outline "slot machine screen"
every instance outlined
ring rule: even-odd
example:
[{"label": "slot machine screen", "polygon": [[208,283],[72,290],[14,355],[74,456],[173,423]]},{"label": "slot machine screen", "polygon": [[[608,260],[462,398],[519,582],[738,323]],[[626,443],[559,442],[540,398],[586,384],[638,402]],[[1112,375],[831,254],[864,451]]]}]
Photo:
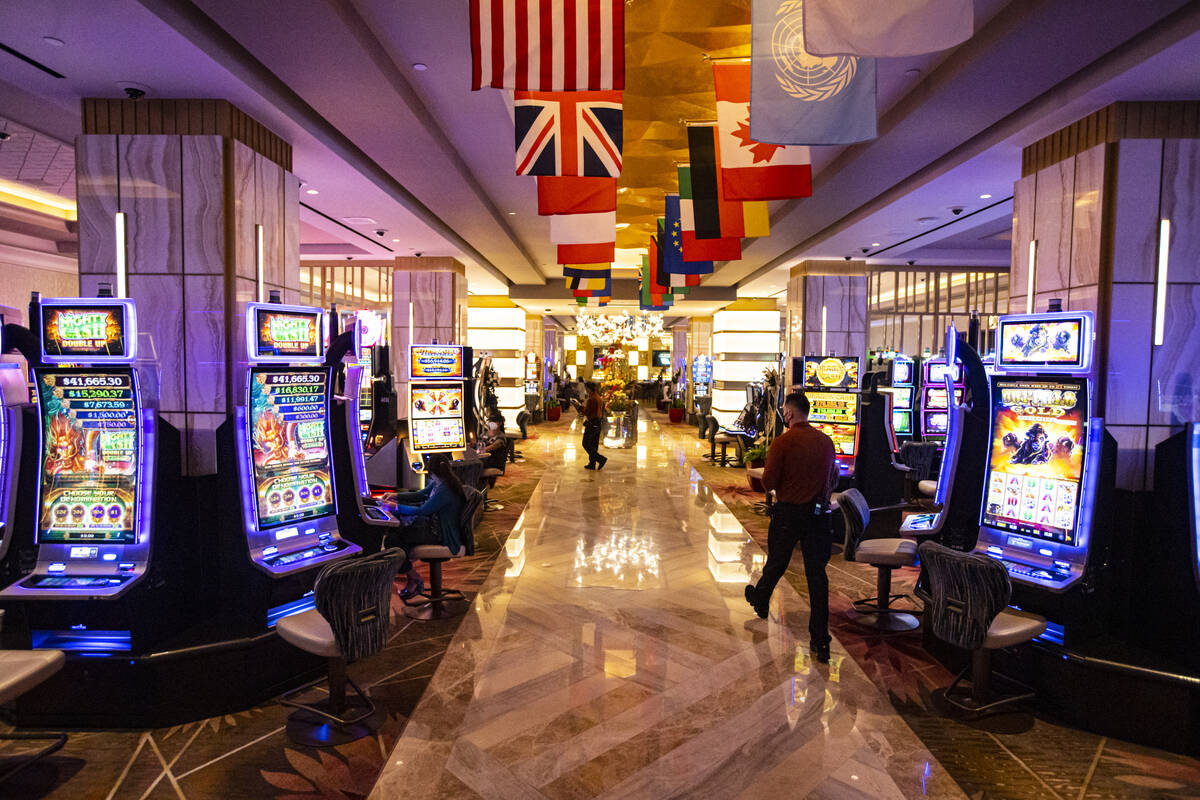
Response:
[{"label": "slot machine screen", "polygon": [[373,419],[373,401],[372,394],[374,357],[373,346],[363,346],[361,355],[357,361],[362,370],[362,378],[360,386],[358,402],[358,414],[362,444],[366,446],[370,433],[370,429]]},{"label": "slot machine screen", "polygon": [[410,350],[410,375],[412,379],[464,379],[464,359],[462,345],[411,345]]},{"label": "slot machine screen", "polygon": [[417,453],[445,451],[466,448],[464,419],[464,390],[462,384],[412,384],[410,397],[409,420],[412,451]]},{"label": "slot machine screen", "polygon": [[131,371],[76,370],[64,369],[36,372],[42,443],[39,503],[38,543],[135,543],[139,440],[138,405]]},{"label": "slot machine screen", "polygon": [[652,366],[661,368],[671,366],[671,355],[669,350],[654,350],[652,353]]},{"label": "slot machine screen", "polygon": [[838,423],[852,425],[857,424],[857,395],[850,393],[828,392],[805,392],[810,404],[809,421],[816,422]]},{"label": "slot machine screen", "polygon": [[804,374],[803,385],[807,388],[820,388],[857,389],[859,385],[859,360],[854,357],[805,357],[803,363]]},{"label": "slot machine screen", "polygon": [[1001,319],[997,336],[999,345],[998,364],[1001,368],[1026,369],[1036,371],[1040,368],[1067,369],[1082,369],[1086,358],[1086,338],[1089,334],[1088,317],[1082,314],[1036,319]]},{"label": "slot machine screen", "polygon": [[[945,387],[944,386],[929,386],[925,388],[925,408],[930,410],[947,409],[947,400]],[[964,395],[964,389],[960,387],[954,388],[955,405],[961,405]]]},{"label": "slot machine screen", "polygon": [[948,433],[949,420],[947,411],[936,411],[932,412],[926,412],[923,417],[923,428],[922,432],[924,436],[946,436]]},{"label": "slot machine screen", "polygon": [[901,409],[911,409],[913,405],[913,387],[894,387],[890,390],[892,397],[894,408]]},{"label": "slot machine screen", "polygon": [[893,368],[892,375],[892,386],[910,386],[913,381],[913,361],[895,359],[892,363]]},{"label": "slot machine screen", "polygon": [[295,369],[288,370],[256,369],[252,371],[248,420],[259,528],[266,529],[334,513],[327,414],[328,371]]},{"label": "slot machine screen", "polygon": [[277,360],[286,361],[290,359],[319,357],[323,352],[322,313],[318,310],[306,311],[292,310],[285,308],[276,309],[268,306],[261,306],[254,309],[253,317],[254,331],[252,356],[259,360]]},{"label": "slot machine screen", "polygon": [[893,430],[896,435],[912,435],[912,412],[909,410],[893,410],[892,415],[892,422]]},{"label": "slot machine screen", "polygon": [[[945,376],[951,372],[950,366],[943,362],[931,362],[925,363],[925,372],[924,383],[928,385],[935,384],[940,386],[944,384]],[[958,384],[962,383],[961,365],[957,361],[953,366],[953,383]]]},{"label": "slot machine screen", "polygon": [[857,435],[857,426],[852,424],[843,424],[819,422],[811,422],[812,426],[829,436],[833,441],[836,456],[852,457],[855,455]]},{"label": "slot machine screen", "polygon": [[1087,384],[1085,379],[1049,379],[995,377],[992,384],[993,407],[992,434],[985,484],[986,494],[981,523],[998,530],[1038,537],[1070,545],[1076,544],[1080,492],[1089,418]]},{"label": "slot machine screen", "polygon": [[108,305],[89,304],[71,305],[46,305],[40,309],[42,351],[48,363],[56,363],[70,359],[92,362],[128,357],[126,350],[126,314],[128,307],[120,303]]}]

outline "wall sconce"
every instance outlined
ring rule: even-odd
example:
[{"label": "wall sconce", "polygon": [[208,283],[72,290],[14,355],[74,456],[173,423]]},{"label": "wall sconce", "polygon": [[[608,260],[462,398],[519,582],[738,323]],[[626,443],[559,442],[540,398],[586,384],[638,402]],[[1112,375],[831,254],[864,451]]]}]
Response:
[{"label": "wall sconce", "polygon": [[1156,283],[1156,290],[1154,324],[1154,346],[1160,346],[1164,343],[1165,321],[1165,308],[1169,261],[1170,219],[1160,219]]},{"label": "wall sconce", "polygon": [[114,221],[115,227],[115,255],[116,285],[115,289],[117,298],[127,298],[127,275],[128,271],[127,262],[126,217],[125,212],[116,212]]},{"label": "wall sconce", "polygon": [[1031,315],[1034,311],[1034,299],[1035,279],[1037,263],[1037,240],[1035,239],[1030,241],[1029,245],[1027,279],[1027,290],[1026,313]]},{"label": "wall sconce", "polygon": [[827,306],[823,305],[821,313],[821,344],[820,355],[828,355],[827,344]]},{"label": "wall sconce", "polygon": [[255,261],[257,289],[257,302],[261,303],[264,302],[265,293],[264,280],[264,233],[262,224],[255,224]]}]

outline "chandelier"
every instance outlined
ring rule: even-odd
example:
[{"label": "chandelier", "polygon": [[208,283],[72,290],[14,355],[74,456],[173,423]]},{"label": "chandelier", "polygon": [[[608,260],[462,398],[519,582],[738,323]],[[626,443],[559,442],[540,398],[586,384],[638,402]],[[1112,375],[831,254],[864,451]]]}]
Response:
[{"label": "chandelier", "polygon": [[629,344],[640,339],[662,337],[664,332],[662,313],[641,313],[634,315],[623,312],[619,314],[580,314],[577,318],[576,335],[587,338],[593,345],[605,346]]}]

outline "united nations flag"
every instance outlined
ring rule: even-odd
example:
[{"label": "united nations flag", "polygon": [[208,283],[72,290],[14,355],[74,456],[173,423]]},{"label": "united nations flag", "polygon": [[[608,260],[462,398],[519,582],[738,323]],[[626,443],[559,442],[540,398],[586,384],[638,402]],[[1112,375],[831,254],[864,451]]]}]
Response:
[{"label": "united nations flag", "polygon": [[788,145],[843,145],[876,138],[876,65],[874,59],[842,55],[822,57],[811,54],[804,47],[803,0],[753,0],[752,27],[752,71],[750,109],[750,137],[757,142]]}]

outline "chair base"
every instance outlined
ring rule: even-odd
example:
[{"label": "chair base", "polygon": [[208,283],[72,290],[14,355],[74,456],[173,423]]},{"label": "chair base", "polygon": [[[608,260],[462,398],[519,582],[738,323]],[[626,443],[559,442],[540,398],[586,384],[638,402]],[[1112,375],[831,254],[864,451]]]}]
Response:
[{"label": "chair base", "polygon": [[911,614],[902,611],[891,610],[865,613],[860,612],[854,621],[859,624],[867,626],[885,632],[904,632],[916,629],[920,624],[919,620]]},{"label": "chair base", "polygon": [[448,619],[464,615],[469,605],[464,599],[445,599],[440,601],[420,605],[406,606],[403,611],[406,616],[414,620],[425,621]]},{"label": "chair base", "polygon": [[[1005,706],[1035,697],[1036,693],[1032,688],[998,673],[993,673],[991,666],[991,652],[983,648],[972,653],[972,661],[957,674],[953,682],[942,693],[944,701],[949,705],[977,718],[986,716]],[[1020,694],[1007,696],[996,700],[992,699],[992,677],[998,677],[1026,691]],[[957,700],[952,694],[959,686],[969,671],[971,675],[970,695]]]},{"label": "chair base", "polygon": [[286,731],[290,740],[297,744],[312,747],[334,747],[373,735],[386,720],[386,712],[370,703],[366,704],[356,698],[348,701],[342,713],[352,719],[366,712],[367,716],[352,722],[331,722],[324,714],[329,712],[330,705],[328,700],[298,708],[287,718]]},{"label": "chair base", "polygon": [[493,512],[502,510],[506,507],[504,504],[493,500],[487,500],[484,504],[484,508],[485,512]]},{"label": "chair base", "polygon": [[[19,755],[0,760],[0,785],[28,767],[60,750],[68,742],[67,734],[39,733],[10,733],[0,735],[0,741],[47,741],[51,743],[36,752],[25,755]],[[12,767],[4,768],[5,762],[15,762]]]}]

